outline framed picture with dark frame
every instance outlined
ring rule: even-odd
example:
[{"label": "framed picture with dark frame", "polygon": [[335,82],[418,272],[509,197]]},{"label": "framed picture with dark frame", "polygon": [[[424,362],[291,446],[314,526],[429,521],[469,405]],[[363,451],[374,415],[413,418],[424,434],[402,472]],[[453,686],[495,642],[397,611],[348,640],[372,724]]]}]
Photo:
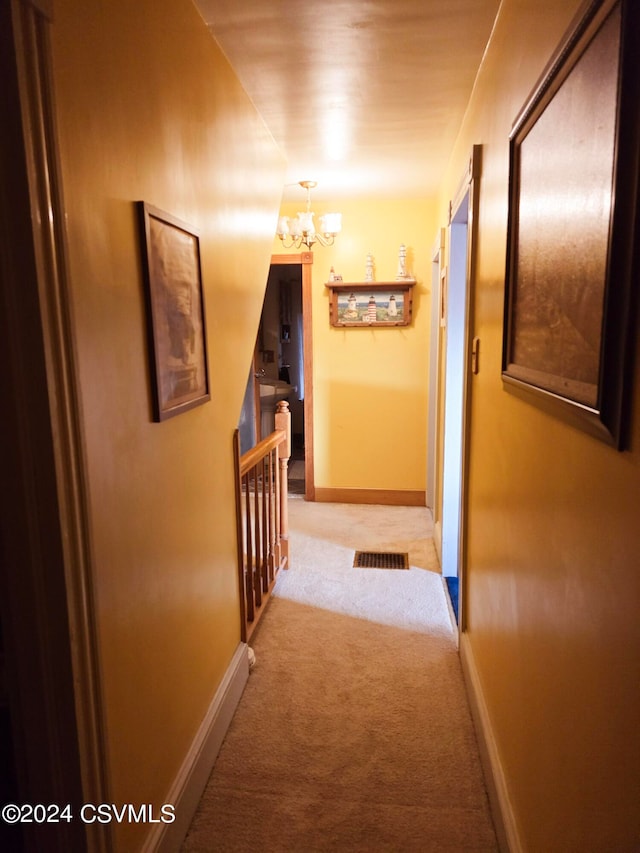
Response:
[{"label": "framed picture with dark frame", "polygon": [[510,172],[505,311],[502,374],[506,389],[620,449],[624,443],[632,341],[635,327],[633,276],[639,273],[634,245],[638,235],[638,198],[640,150],[640,95],[636,61],[640,51],[640,5],[634,0],[602,0],[585,4],[516,120],[510,138]]},{"label": "framed picture with dark frame", "polygon": [[142,254],[152,386],[153,418],[158,423],[210,400],[204,301],[201,270],[199,238],[192,228],[175,217],[139,200],[137,207],[142,240]]}]

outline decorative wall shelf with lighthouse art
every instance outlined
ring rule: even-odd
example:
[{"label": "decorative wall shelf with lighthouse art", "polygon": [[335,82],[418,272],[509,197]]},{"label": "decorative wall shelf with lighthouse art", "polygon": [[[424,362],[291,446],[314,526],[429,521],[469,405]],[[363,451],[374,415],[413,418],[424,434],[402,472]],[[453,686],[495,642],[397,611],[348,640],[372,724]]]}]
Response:
[{"label": "decorative wall shelf with lighthouse art", "polygon": [[410,325],[412,319],[413,289],[416,279],[404,278],[404,280],[355,282],[329,281],[325,286],[330,290],[330,325],[336,327],[362,328],[381,327],[400,327]]}]

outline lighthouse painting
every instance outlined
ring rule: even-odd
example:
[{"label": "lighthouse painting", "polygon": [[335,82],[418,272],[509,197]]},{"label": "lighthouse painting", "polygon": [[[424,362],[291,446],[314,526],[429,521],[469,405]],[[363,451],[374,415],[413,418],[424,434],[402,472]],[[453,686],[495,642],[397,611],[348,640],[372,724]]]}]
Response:
[{"label": "lighthouse painting", "polygon": [[378,291],[370,292],[364,290],[356,293],[347,291],[337,294],[337,324],[342,325],[374,325],[378,323],[388,325],[405,325],[405,292],[382,292]]}]

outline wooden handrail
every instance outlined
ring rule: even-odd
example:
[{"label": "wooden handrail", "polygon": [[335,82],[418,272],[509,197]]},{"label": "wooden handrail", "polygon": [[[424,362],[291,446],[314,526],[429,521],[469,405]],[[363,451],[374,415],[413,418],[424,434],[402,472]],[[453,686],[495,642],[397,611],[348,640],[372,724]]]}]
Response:
[{"label": "wooden handrail", "polygon": [[242,476],[268,455],[269,452],[274,449],[286,440],[286,434],[284,430],[278,429],[273,432],[268,436],[240,457],[240,475]]},{"label": "wooden handrail", "polygon": [[287,503],[288,495],[287,473],[291,449],[291,417],[287,401],[280,401],[275,416],[276,430],[240,457],[238,429],[234,435],[234,454],[236,466],[236,502],[239,587],[241,603],[241,633],[243,641],[248,642],[266,605],[279,570],[289,566],[288,517]]}]

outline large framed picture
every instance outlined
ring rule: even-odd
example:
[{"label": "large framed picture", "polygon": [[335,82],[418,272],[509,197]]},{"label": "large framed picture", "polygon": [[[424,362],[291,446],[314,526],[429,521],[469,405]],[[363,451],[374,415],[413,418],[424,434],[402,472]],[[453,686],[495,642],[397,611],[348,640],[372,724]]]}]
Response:
[{"label": "large framed picture", "polygon": [[636,239],[640,136],[640,96],[636,61],[640,46],[640,5],[632,0],[603,0],[586,3],[515,122],[510,137],[510,175],[503,370],[505,388],[614,446],[623,446],[630,351],[634,326],[632,280]]},{"label": "large framed picture", "polygon": [[147,312],[153,409],[153,419],[160,422],[210,400],[203,287],[201,272],[199,238],[192,228],[171,215],[140,200],[137,205],[142,238],[142,256]]}]

